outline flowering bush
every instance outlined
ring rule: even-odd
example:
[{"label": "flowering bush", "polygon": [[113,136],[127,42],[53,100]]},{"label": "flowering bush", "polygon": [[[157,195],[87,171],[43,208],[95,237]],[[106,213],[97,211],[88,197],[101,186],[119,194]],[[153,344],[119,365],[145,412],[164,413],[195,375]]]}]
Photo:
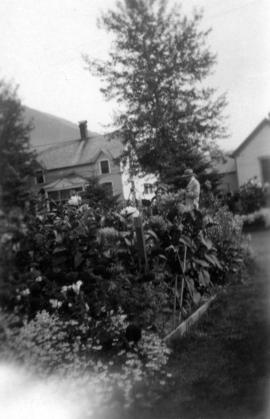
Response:
[{"label": "flowering bush", "polygon": [[184,190],[180,190],[177,192],[167,192],[157,197],[154,203],[154,214],[152,215],[161,215],[166,218],[168,217],[170,218],[174,216],[178,212],[179,208],[179,204],[183,205],[185,198],[185,192]]},{"label": "flowering bush", "polygon": [[228,274],[236,273],[243,265],[245,252],[244,239],[242,234],[243,222],[242,217],[238,215],[235,215],[225,207],[221,207],[210,219],[205,218],[208,225],[207,234],[214,244],[217,250],[218,257],[222,268],[214,273],[219,282],[223,282],[228,278]]},{"label": "flowering bush", "polygon": [[81,321],[86,314],[96,319],[100,318],[101,308],[105,305],[109,311],[121,306],[130,320],[135,320],[142,326],[156,328],[161,331],[160,313],[172,311],[175,297],[179,291],[174,288],[175,275],[185,275],[186,286],[183,298],[184,305],[189,311],[192,305],[197,305],[205,292],[209,292],[213,279],[209,276],[212,268],[221,269],[214,246],[206,236],[203,223],[203,217],[200,211],[191,211],[182,204],[182,193],[177,194],[167,194],[157,203],[158,215],[144,218],[144,231],[149,268],[149,272],[144,272],[140,265],[133,220],[114,211],[101,212],[83,204],[78,208],[68,206],[60,211],[30,217],[18,223],[24,224],[24,228],[18,227],[15,233],[7,230],[8,235],[4,241],[2,256],[8,269],[3,268],[3,280],[2,287],[7,293],[1,295],[2,306],[32,318],[40,311],[45,310],[51,314],[57,309],[62,319]]},{"label": "flowering bush", "polygon": [[[104,305],[109,312],[117,310],[120,305],[127,316],[128,321],[135,321],[142,328],[150,327],[164,334],[164,323],[161,317],[171,315],[175,306],[175,299],[185,316],[202,301],[202,297],[208,296],[214,283],[225,280],[225,272],[233,271],[242,264],[241,233],[242,224],[228,211],[219,209],[213,217],[209,225],[207,212],[188,209],[182,202],[182,191],[178,194],[166,194],[156,204],[158,214],[143,218],[143,225],[148,263],[147,267],[140,263],[135,228],[131,218],[115,211],[94,209],[85,204],[78,207],[68,205],[54,212],[46,212],[41,215],[23,217],[19,215],[2,218],[1,264],[2,276],[0,295],[1,306],[10,311],[14,310],[20,315],[32,319],[43,310],[51,314],[57,313],[64,321],[84,322],[86,315],[105,325],[103,310]],[[184,292],[180,295],[182,278],[185,280]]]},{"label": "flowering bush", "polygon": [[254,177],[240,187],[240,192],[239,196],[241,205],[241,214],[247,214],[252,213],[258,210],[265,205],[266,202],[265,189],[262,184],[258,181],[256,177]]},{"label": "flowering bush", "polygon": [[203,297],[208,296],[214,283],[227,280],[226,273],[237,270],[243,261],[242,236],[242,220],[223,208],[209,216],[206,211],[190,210],[183,203],[183,193],[178,194],[167,194],[155,203],[157,214],[143,217],[143,225],[148,265],[140,264],[139,251],[133,221],[129,214],[81,205],[68,205],[53,212],[23,216],[19,213],[11,213],[1,218],[0,263],[1,267],[0,302],[7,312],[13,312],[19,319],[19,323],[6,322],[7,326],[0,332],[4,336],[1,351],[2,358],[22,363],[42,376],[53,374],[74,379],[82,391],[92,393],[97,407],[101,402],[109,404],[118,397],[128,406],[139,397],[143,381],[145,386],[157,377],[164,383],[162,366],[168,361],[168,350],[159,336],[167,330],[163,316],[171,319],[177,305],[183,316],[187,316],[193,308],[198,306]]},{"label": "flowering bush", "polygon": [[[213,268],[217,270],[222,269],[217,257],[216,250],[211,241],[207,236],[203,221],[203,214],[198,210],[191,210],[183,204],[183,196],[181,192],[178,194],[166,194],[157,204],[159,215],[152,216],[146,222],[147,227],[153,230],[158,239],[155,246],[151,249],[151,257],[152,263],[156,262],[156,269],[159,274],[163,272],[164,280],[167,284],[170,295],[171,309],[174,301],[174,307],[178,305],[182,315],[185,316],[195,307],[199,304],[203,296],[208,295],[215,280],[215,277],[211,278],[210,273]],[[184,281],[184,291],[181,296],[181,282]]]}]

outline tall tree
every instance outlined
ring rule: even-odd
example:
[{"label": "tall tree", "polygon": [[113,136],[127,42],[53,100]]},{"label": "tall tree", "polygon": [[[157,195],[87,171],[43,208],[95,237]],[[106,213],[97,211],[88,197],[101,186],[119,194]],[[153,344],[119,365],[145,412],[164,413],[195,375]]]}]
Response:
[{"label": "tall tree", "polygon": [[35,154],[30,150],[29,137],[31,127],[30,123],[26,124],[24,120],[24,109],[17,94],[17,88],[0,79],[0,189],[2,204],[5,209],[14,206],[18,206],[23,207],[24,203],[29,191],[28,185],[29,177],[34,174],[34,170],[36,166],[35,159]]},{"label": "tall tree", "polygon": [[[173,183],[187,166],[192,167],[197,174],[205,174],[208,166],[204,156],[206,149],[211,148],[211,143],[225,134],[223,112],[226,102],[225,95],[218,96],[215,89],[207,86],[206,81],[216,62],[216,56],[209,51],[207,40],[209,32],[200,28],[202,14],[195,11],[190,19],[182,15],[180,7],[169,8],[166,0],[124,0],[118,2],[115,9],[107,11],[100,19],[100,26],[113,35],[112,47],[107,60],[98,62],[86,55],[85,59],[92,74],[99,76],[104,83],[102,91],[107,99],[116,99],[121,107],[115,122],[122,132],[126,143],[126,154],[132,161],[133,168],[159,174],[162,180]],[[171,176],[174,168],[177,172],[177,176]]]}]

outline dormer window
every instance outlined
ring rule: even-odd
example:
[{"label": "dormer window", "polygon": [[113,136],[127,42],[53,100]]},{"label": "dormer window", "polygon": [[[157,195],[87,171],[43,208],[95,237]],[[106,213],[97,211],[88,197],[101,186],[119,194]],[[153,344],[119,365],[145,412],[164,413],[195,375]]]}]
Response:
[{"label": "dormer window", "polygon": [[45,178],[43,170],[40,170],[36,171],[36,182],[37,184],[41,184],[45,183]]},{"label": "dormer window", "polygon": [[104,160],[100,161],[100,168],[101,174],[106,174],[110,173],[109,161],[107,160]]}]

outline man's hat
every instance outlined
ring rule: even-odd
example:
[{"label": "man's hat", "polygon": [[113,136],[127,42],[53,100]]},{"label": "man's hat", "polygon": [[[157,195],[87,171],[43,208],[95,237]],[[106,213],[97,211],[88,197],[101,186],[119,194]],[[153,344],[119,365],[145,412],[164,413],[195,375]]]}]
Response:
[{"label": "man's hat", "polygon": [[192,169],[186,169],[183,174],[183,177],[187,177],[195,175],[194,174],[194,173]]}]

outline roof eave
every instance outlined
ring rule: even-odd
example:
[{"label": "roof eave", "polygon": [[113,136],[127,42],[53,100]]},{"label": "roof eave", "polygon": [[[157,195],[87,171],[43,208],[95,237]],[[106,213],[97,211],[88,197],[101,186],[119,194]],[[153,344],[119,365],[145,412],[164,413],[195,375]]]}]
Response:
[{"label": "roof eave", "polygon": [[255,128],[249,135],[237,148],[231,155],[234,158],[238,157],[239,154],[247,145],[253,138],[262,127],[266,124],[270,124],[270,120],[268,118],[264,118]]}]

